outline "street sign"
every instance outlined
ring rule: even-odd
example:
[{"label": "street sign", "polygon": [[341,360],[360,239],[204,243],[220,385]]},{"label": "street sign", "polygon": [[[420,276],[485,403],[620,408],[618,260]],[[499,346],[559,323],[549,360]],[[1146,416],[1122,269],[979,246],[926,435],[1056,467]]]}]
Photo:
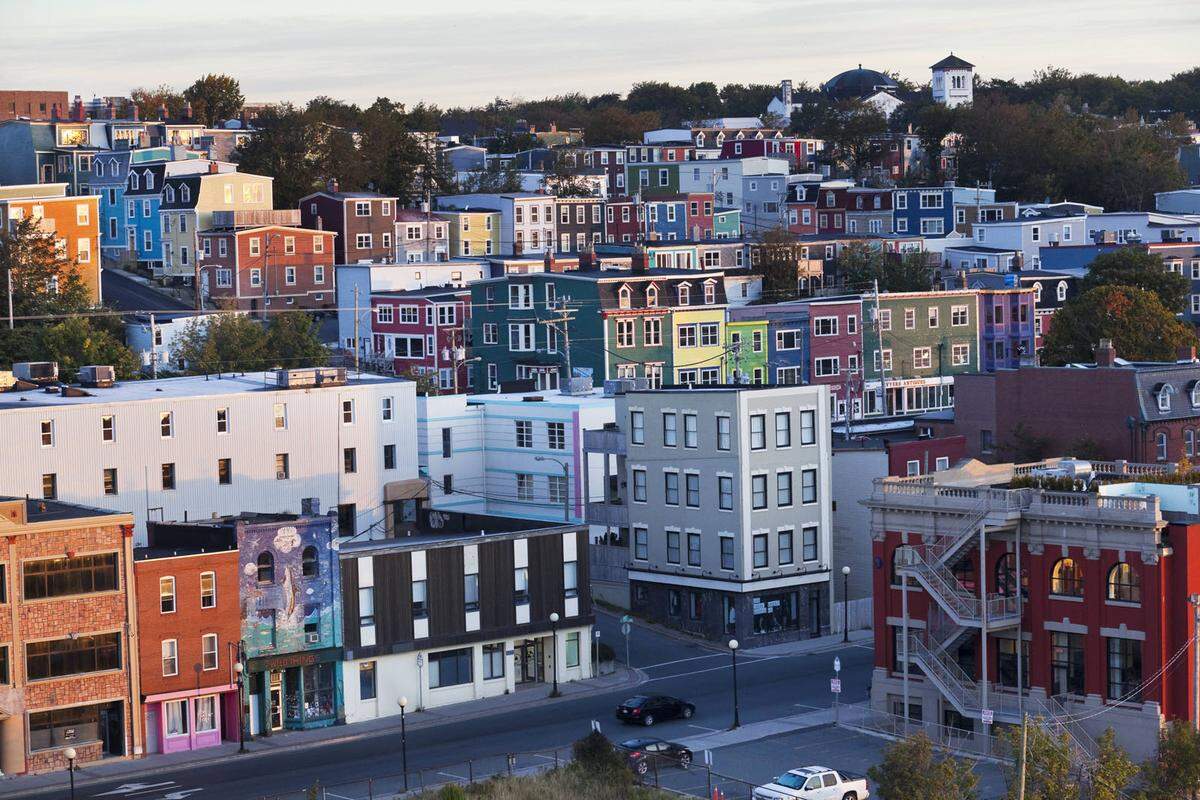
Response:
[{"label": "street sign", "polygon": [[831,692],[835,694],[840,694],[842,690],[841,682],[839,678],[834,678],[830,680]]},{"label": "street sign", "polygon": [[600,732],[601,728],[600,724],[598,720],[591,720],[591,729],[596,732]]},{"label": "street sign", "polygon": [[713,762],[712,752],[709,748],[704,751],[704,762],[706,765],[711,766]]},{"label": "street sign", "polygon": [[622,635],[628,636],[631,631],[631,626],[627,623],[623,623],[621,626],[621,631]]},{"label": "street sign", "polygon": [[981,716],[983,724],[988,725],[993,724],[994,716],[993,710],[989,709],[983,709]]},{"label": "street sign", "polygon": [[626,614],[621,617],[619,621],[623,624],[627,624],[632,623],[633,619],[630,615]]}]

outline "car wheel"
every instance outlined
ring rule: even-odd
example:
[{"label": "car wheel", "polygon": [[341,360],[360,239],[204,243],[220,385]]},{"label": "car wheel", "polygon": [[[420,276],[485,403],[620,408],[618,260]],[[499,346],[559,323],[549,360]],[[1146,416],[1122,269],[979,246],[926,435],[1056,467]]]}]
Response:
[{"label": "car wheel", "polygon": [[643,775],[647,774],[648,770],[648,764],[646,760],[642,760],[637,763],[635,770],[639,775]]},{"label": "car wheel", "polygon": [[690,706],[684,706],[682,713],[682,717],[685,719],[689,719],[693,716],[694,712],[694,708]]},{"label": "car wheel", "polygon": [[679,764],[682,769],[688,769],[691,763],[692,757],[691,753],[685,752],[679,755]]},{"label": "car wheel", "polygon": [[643,724],[645,727],[649,727],[653,725],[654,721],[654,716],[651,714],[647,714],[643,719]]},{"label": "car wheel", "polygon": [[843,796],[842,800],[857,800],[857,793],[852,791],[847,793]]}]

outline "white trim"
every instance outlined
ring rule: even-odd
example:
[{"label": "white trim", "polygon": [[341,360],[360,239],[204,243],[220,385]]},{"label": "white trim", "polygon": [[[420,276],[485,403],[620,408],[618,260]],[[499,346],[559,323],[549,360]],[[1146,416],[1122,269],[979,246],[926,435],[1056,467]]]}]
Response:
[{"label": "white trim", "polygon": [[658,584],[694,588],[702,588],[743,593],[754,591],[761,591],[826,582],[830,580],[831,573],[827,570],[810,573],[798,573],[787,576],[745,581],[722,581],[689,576],[629,569],[628,573],[629,579]]}]

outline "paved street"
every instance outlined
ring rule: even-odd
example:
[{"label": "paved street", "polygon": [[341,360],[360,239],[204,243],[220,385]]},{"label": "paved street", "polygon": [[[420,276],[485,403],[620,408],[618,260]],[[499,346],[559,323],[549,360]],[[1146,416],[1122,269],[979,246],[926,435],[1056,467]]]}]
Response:
[{"label": "paved street", "polygon": [[123,311],[158,310],[189,310],[190,306],[149,288],[127,276],[119,270],[111,269],[104,269],[101,274],[103,297],[107,304]]},{"label": "paved street", "polygon": [[[605,733],[614,739],[639,734],[641,729],[619,730],[611,715],[616,704],[635,692],[675,693],[697,704],[696,717],[656,725],[653,734],[667,738],[682,738],[726,729],[732,722],[730,655],[693,642],[684,642],[635,626],[632,642],[634,664],[646,673],[647,681],[635,690],[623,690],[538,705],[508,714],[496,714],[408,731],[409,772],[427,771],[430,781],[451,779],[446,774],[438,777],[439,767],[460,767],[467,758],[478,761],[476,775],[503,770],[503,753],[539,751],[544,755],[521,759],[517,768],[553,763],[553,748],[566,752],[571,742],[588,732],[591,719],[599,720]],[[303,748],[281,748],[258,756],[230,757],[220,764],[172,767],[132,778],[113,779],[87,785],[79,797],[135,797],[139,800],[177,800],[202,791],[201,799],[237,800],[279,795],[304,789],[317,781],[331,787],[400,773],[400,733],[394,729],[351,741],[334,741]],[[817,655],[760,657],[739,655],[740,714],[743,725],[829,706],[828,680],[834,654],[841,657],[846,702],[864,701],[873,657],[871,649],[855,646]],[[602,634],[623,656],[623,644],[616,642],[615,619],[602,614]],[[0,794],[11,798],[43,796],[45,792],[22,791],[0,784]],[[354,727],[345,727],[344,735],[353,735]],[[298,746],[305,735],[294,734]]]}]

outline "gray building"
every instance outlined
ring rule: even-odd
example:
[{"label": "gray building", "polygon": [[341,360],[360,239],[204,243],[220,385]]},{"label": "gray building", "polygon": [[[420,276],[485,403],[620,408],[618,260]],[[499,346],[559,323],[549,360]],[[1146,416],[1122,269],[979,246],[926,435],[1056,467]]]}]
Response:
[{"label": "gray building", "polygon": [[629,547],[630,608],[649,619],[713,639],[732,637],[753,646],[828,633],[831,607],[830,581],[835,568],[832,549],[829,399],[828,386],[705,386],[628,392],[617,396],[615,427],[589,433],[584,447],[616,456],[616,474],[608,478],[609,496],[589,507],[589,522],[617,528]]},{"label": "gray building", "polygon": [[742,211],[741,218],[743,229],[748,232],[774,229],[786,224],[786,211],[787,175],[769,173],[767,174],[746,174],[742,176]]}]

